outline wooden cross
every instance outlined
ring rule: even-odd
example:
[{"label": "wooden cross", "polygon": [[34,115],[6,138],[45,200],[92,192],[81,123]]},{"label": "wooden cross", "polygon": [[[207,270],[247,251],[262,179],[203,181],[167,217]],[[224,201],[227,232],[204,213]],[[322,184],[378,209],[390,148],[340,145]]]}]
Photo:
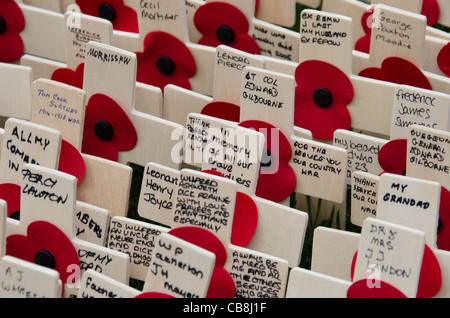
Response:
[{"label": "wooden cross", "polygon": [[[381,288],[377,284],[381,281],[388,283],[395,287],[402,292],[408,297],[415,298],[417,294],[425,243],[425,233],[398,225],[394,223],[369,218],[364,221],[355,266],[355,271],[353,281],[366,280],[368,288]],[[393,269],[397,274],[391,275]]]},{"label": "wooden cross", "polygon": [[212,96],[208,96],[200,94],[172,85],[167,86],[164,93],[164,105],[163,118],[180,124],[185,125],[187,116],[191,113],[201,113],[204,107],[209,103],[220,101],[240,105],[240,89],[242,72],[246,66],[252,66],[265,68],[265,57],[250,54],[222,45],[216,48],[215,51],[213,74]]},{"label": "wooden cross", "polygon": [[[429,81],[433,90],[445,93],[450,93],[450,82],[448,78],[441,75],[437,75],[433,73],[423,70],[424,49],[427,43],[424,41],[426,29],[426,17],[399,9],[380,4],[374,6],[373,25],[371,35],[371,50],[369,55],[359,55],[354,57],[353,70],[356,74],[369,67],[381,67],[382,63],[385,59],[393,56],[402,58],[412,63],[419,68]],[[386,19],[397,22],[397,24],[386,26]],[[406,29],[402,33],[401,28]],[[400,25],[401,20],[404,26]]]},{"label": "wooden cross", "polygon": [[61,282],[59,279],[59,274],[57,271],[12,257],[8,256],[5,256],[0,259],[0,279],[3,287],[0,291],[0,298],[61,298]]},{"label": "wooden cross", "polygon": [[[170,226],[172,230],[191,225],[204,228],[216,235],[225,246],[228,255],[226,269],[240,281],[247,272],[245,261],[241,257],[247,258],[249,254],[261,256],[263,259],[267,259],[269,263],[275,262],[274,266],[283,278],[285,271],[285,266],[289,266],[285,260],[245,248],[240,248],[230,244],[231,228],[233,221],[237,183],[231,180],[192,170],[185,169],[178,171],[159,165],[149,163],[146,168],[138,211],[144,215],[154,215],[151,220],[158,223],[169,222],[164,226]],[[207,189],[201,190],[202,186],[197,184],[202,180],[207,180],[215,185],[210,189],[216,194],[209,194]],[[207,211],[196,216],[193,212],[198,205],[212,211],[209,218]],[[277,288],[277,296],[281,295],[283,288]],[[219,205],[215,197],[223,197]],[[300,261],[297,253],[294,263]],[[283,282],[282,278],[276,286],[281,286]],[[262,224],[267,223],[263,216]],[[248,296],[254,292],[241,295]],[[257,209],[262,209],[260,204]],[[265,234],[267,229],[262,229]],[[295,257],[290,255],[290,260]],[[194,189],[199,186],[199,190]],[[298,221],[298,217],[293,219]]]},{"label": "wooden cross", "polygon": [[445,188],[450,189],[450,184],[448,177],[450,163],[447,149],[450,138],[449,132],[416,125],[412,125],[410,128],[410,132],[407,138],[408,142],[407,151],[407,165],[406,174],[411,177],[438,182]]},{"label": "wooden cross", "polygon": [[346,298],[348,289],[352,284],[348,281],[344,280],[322,274],[298,267],[291,270],[286,294],[286,298]]},{"label": "wooden cross", "polygon": [[[264,143],[264,135],[255,131],[237,126],[233,123],[207,116],[195,114],[190,114],[187,121],[188,133],[185,140],[196,140],[200,136],[207,136],[207,142],[198,148],[203,150],[196,154],[201,157],[201,169],[217,171],[227,178],[236,181],[238,191],[250,196],[258,208],[258,225],[251,241],[246,247],[253,250],[286,259],[291,267],[298,265],[300,261],[304,235],[308,218],[307,214],[292,208],[260,198],[256,194],[257,180],[260,167],[260,159]],[[187,153],[191,146],[196,150],[195,143],[191,144],[187,143],[185,148]],[[142,211],[151,211],[143,206]],[[279,226],[279,230],[274,229]]]},{"label": "wooden cross", "polygon": [[[32,68],[25,66],[4,63],[0,63],[0,83],[1,87],[0,102],[3,104],[0,116],[5,119],[9,118],[13,118],[25,120],[29,120],[31,116],[31,88],[33,72]],[[1,127],[5,127],[3,123]]]},{"label": "wooden cross", "polygon": [[67,269],[67,273],[72,273],[68,278],[64,292],[65,297],[69,297],[77,289],[80,276],[86,269],[93,269],[124,283],[128,282],[128,269],[129,259],[127,255],[106,248],[99,245],[87,242],[76,238],[75,216],[76,212],[76,190],[77,182],[75,177],[58,171],[33,164],[25,164],[20,171],[22,175],[21,190],[21,217],[14,227],[10,226],[7,230],[7,238],[14,234],[27,235],[28,228],[42,221],[50,223],[64,233],[72,243],[80,264],[70,265]]},{"label": "wooden cross", "polygon": [[[85,76],[84,87],[89,101],[95,94],[103,94],[114,100],[121,107],[132,123],[135,128],[137,135],[137,142],[135,147],[128,151],[119,151],[118,162],[126,164],[131,163],[138,164],[144,166],[148,161],[153,161],[166,164],[172,167],[179,167],[179,155],[172,153],[172,149],[181,141],[172,139],[173,131],[182,128],[182,126],[143,113],[138,111],[134,108],[136,79],[136,55],[132,53],[103,44],[91,42],[87,46],[87,54],[85,62]],[[107,58],[114,59],[108,63]],[[113,60],[117,57],[116,61]]]},{"label": "wooden cross", "polygon": [[[60,131],[62,135],[62,139],[70,144],[79,152],[81,152],[83,130],[86,99],[85,92],[72,86],[45,79],[38,79],[33,83],[32,88],[33,99],[32,108],[31,122],[52,128]],[[77,201],[77,237],[81,238],[93,243],[104,245],[106,240],[107,227],[109,223],[110,211],[81,201]],[[80,188],[88,187],[94,192],[99,192],[93,186],[85,183],[81,180],[77,182],[82,184]],[[118,167],[114,170],[110,170],[115,174],[120,169],[125,169],[128,171],[127,167]],[[83,161],[90,158],[81,156]],[[115,196],[109,199],[116,201]],[[99,197],[104,197],[108,195],[99,195]],[[112,204],[120,204],[120,202],[115,202]]]},{"label": "wooden cross", "polygon": [[81,287],[78,294],[78,298],[128,298],[145,297],[146,294],[151,294],[155,297],[160,297],[164,295],[175,298],[205,298],[206,296],[215,262],[215,254],[183,240],[177,238],[169,234],[160,234],[157,239],[155,248],[153,252],[154,256],[151,261],[142,291],[133,288],[92,270],[89,270],[84,273],[81,281]]},{"label": "wooden cross", "polygon": [[166,294],[178,298],[206,298],[208,291],[216,260],[216,255],[213,253],[169,234],[160,234],[157,244],[153,253],[151,264],[143,288],[143,293],[149,292]]},{"label": "wooden cross", "polygon": [[[354,24],[354,44],[356,45],[357,41],[366,35],[364,28],[362,19],[364,14],[372,11],[372,6],[381,3],[417,14],[421,13],[422,1],[417,0],[411,1],[398,0],[396,1],[375,0],[364,3],[360,1],[350,0],[334,1],[324,0],[322,9],[325,11],[341,14],[352,17]],[[436,28],[427,25],[426,32],[425,43],[423,49],[424,58],[423,59],[423,69],[430,72],[441,75],[445,75],[439,68],[437,61],[438,54],[450,39],[449,34]],[[445,2],[438,5],[443,9],[440,16],[445,20],[445,7],[447,5]],[[367,21],[369,27],[371,25],[371,21]],[[355,52],[355,56],[360,54]]]},{"label": "wooden cross", "polygon": [[[175,198],[177,203],[173,216],[172,229],[176,229],[191,225],[207,229],[215,235],[223,244],[227,252],[227,257],[224,268],[229,271],[235,282],[236,294],[245,297],[257,298],[271,294],[275,297],[284,297],[288,266],[287,261],[268,255],[230,244],[231,230],[236,199],[236,182],[222,178],[190,170],[181,170],[179,189]],[[274,288],[270,293],[257,294],[254,290],[248,288],[245,283],[247,274],[251,277],[255,277],[254,281],[261,279],[258,284],[266,284],[270,282]],[[265,274],[252,272],[248,259],[255,259]],[[193,213],[197,206],[204,207],[211,207],[211,215],[201,213],[197,215]]]}]

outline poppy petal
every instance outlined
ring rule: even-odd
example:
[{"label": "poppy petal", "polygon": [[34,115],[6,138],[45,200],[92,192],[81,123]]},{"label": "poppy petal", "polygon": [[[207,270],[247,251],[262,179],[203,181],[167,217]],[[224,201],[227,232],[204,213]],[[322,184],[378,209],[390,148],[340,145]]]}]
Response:
[{"label": "poppy petal", "polygon": [[225,268],[221,267],[216,267],[213,272],[207,294],[206,298],[218,298],[216,299],[223,298],[221,299],[228,298],[234,298],[236,293],[236,289],[234,281],[229,272]]},{"label": "poppy petal", "polygon": [[446,187],[441,187],[441,193],[439,215],[439,224],[437,236],[437,247],[442,250],[450,251],[450,195],[450,191],[445,188]]},{"label": "poppy petal", "polygon": [[208,104],[202,109],[201,114],[230,121],[236,122],[240,122],[240,107],[232,103],[222,102],[213,102]]},{"label": "poppy petal", "polygon": [[355,50],[365,53],[369,54],[370,52],[371,37],[367,35],[365,35],[358,40],[355,45]]},{"label": "poppy petal", "polygon": [[435,25],[438,21],[440,16],[440,9],[439,4],[437,0],[423,0],[422,11],[421,9],[421,14],[427,17],[427,26],[431,26]]},{"label": "poppy petal", "polygon": [[378,156],[378,160],[380,165],[385,172],[399,175],[403,175],[405,172],[407,164],[407,139],[395,139],[397,140],[392,140],[385,144],[380,150]]},{"label": "poppy petal", "polygon": [[78,185],[83,180],[85,173],[85,164],[84,160],[82,156],[76,148],[66,141],[62,140],[58,170],[76,177]]},{"label": "poppy petal", "polygon": [[237,192],[235,211],[233,219],[233,224],[231,238],[231,244],[242,247],[246,247],[250,242],[256,230],[258,222],[258,212],[257,207],[252,198],[245,194],[241,192]]},{"label": "poppy petal", "polygon": [[182,227],[176,228],[169,231],[169,234],[184,240],[207,250],[215,254],[216,256],[216,267],[223,267],[226,261],[227,257],[227,253],[225,248],[222,243],[214,234],[207,230],[199,227],[184,226]]},{"label": "poppy petal", "polygon": [[352,284],[349,288],[347,292],[347,298],[396,298],[407,298],[402,292],[393,286],[385,282],[381,281],[375,281],[363,279],[356,282]]},{"label": "poppy petal", "polygon": [[84,63],[81,63],[77,68],[75,71],[67,68],[61,68],[54,71],[51,78],[52,80],[56,81],[82,89],[83,89],[84,73]]},{"label": "poppy petal", "polygon": [[318,106],[313,102],[307,103],[301,101],[302,95],[296,91],[296,98],[295,96],[296,104],[295,115],[294,117],[296,126],[309,130],[316,139],[327,140],[332,139],[336,130],[341,129],[349,130],[351,126],[351,116],[347,107],[343,104],[334,104],[327,108],[322,108]]},{"label": "poppy petal", "polygon": [[19,33],[11,30],[7,30],[6,32],[0,35],[0,62],[7,63],[15,62],[20,59],[23,54],[24,50],[24,44],[21,37]]},{"label": "poppy petal", "polygon": [[422,261],[422,265],[421,270],[417,295],[417,298],[432,298],[440,291],[442,283],[442,276],[440,266],[438,261],[433,251],[425,244],[424,256]]},{"label": "poppy petal", "polygon": [[422,72],[419,68],[412,63],[404,59],[396,57],[391,57],[385,59],[382,64],[382,71],[386,74],[390,81],[399,84],[403,84],[421,88],[426,89],[432,90],[431,85],[427,78]]},{"label": "poppy petal", "polygon": [[13,184],[0,184],[0,199],[5,201],[7,204],[7,215],[8,217],[15,212],[20,211],[20,206],[21,188],[19,185]]},{"label": "poppy petal", "polygon": [[450,77],[450,42],[445,46],[443,47],[438,55],[437,62],[439,69],[445,74],[449,77]]},{"label": "poppy petal", "polygon": [[23,235],[14,234],[7,237],[6,240],[6,250],[5,254],[9,256],[15,257],[22,260],[34,263],[34,259],[35,255],[38,251],[29,239],[29,238]]},{"label": "poppy petal", "polygon": [[407,85],[425,89],[432,90],[432,87],[428,79],[417,66],[407,60],[397,57],[389,57],[384,60],[382,64],[381,69],[377,68],[368,68],[361,71],[358,75],[364,77],[390,82],[402,85]]},{"label": "poppy petal", "polygon": [[[233,245],[242,247],[246,247],[250,242],[256,230],[257,225],[258,221],[258,211],[256,205],[251,197],[241,192],[237,192],[236,198],[235,209],[233,217],[233,224],[231,237],[230,241]],[[224,177],[222,173],[214,170],[204,170],[201,172],[221,177]]]},{"label": "poppy petal", "polygon": [[294,193],[296,185],[296,180],[295,173],[291,166],[287,164],[280,163],[278,170],[275,174],[264,174],[260,173],[255,194],[258,197],[274,202],[280,202],[284,200]]}]

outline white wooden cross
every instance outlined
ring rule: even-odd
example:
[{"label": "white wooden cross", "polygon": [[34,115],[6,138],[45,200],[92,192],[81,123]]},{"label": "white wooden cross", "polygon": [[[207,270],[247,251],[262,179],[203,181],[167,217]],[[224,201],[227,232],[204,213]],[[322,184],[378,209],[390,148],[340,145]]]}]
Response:
[{"label": "white wooden cross", "polygon": [[[86,98],[84,91],[75,87],[50,80],[44,79],[38,79],[33,83],[32,88],[33,99],[32,108],[31,122],[52,128],[61,132],[63,141],[69,143],[76,151],[81,152],[82,137],[83,133]],[[102,245],[106,243],[106,237],[110,214],[108,210],[81,201],[77,201],[77,236],[88,241]],[[89,187],[101,197],[107,196],[102,187],[102,196],[98,190],[83,182],[86,171],[81,175],[82,180],[78,179],[78,184],[83,184],[79,187]],[[82,160],[82,167],[85,168],[85,160],[89,161],[89,158],[79,154],[79,159]],[[115,174],[120,169],[125,169],[128,171],[127,167],[119,167],[118,165],[117,169],[109,171]],[[109,199],[115,201],[115,195]],[[114,202],[114,204],[120,204],[120,202]],[[124,191],[128,190],[124,187]]]},{"label": "white wooden cross", "polygon": [[[179,190],[176,196],[176,205],[173,218],[172,229],[177,229],[188,226],[198,226],[208,230],[214,234],[225,247],[227,255],[225,263],[223,267],[228,271],[235,282],[236,294],[245,297],[258,298],[270,295],[279,298],[284,296],[287,280],[288,264],[285,260],[262,253],[239,247],[230,244],[231,230],[236,199],[236,182],[222,178],[190,170],[181,170]],[[260,285],[272,284],[274,290],[257,293],[245,284],[246,279],[251,278]],[[196,214],[197,206],[204,207],[211,206],[211,215],[207,216],[209,212]],[[256,263],[261,266],[261,272],[252,271],[252,266]],[[254,259],[255,263],[248,262],[249,259]]]},{"label": "white wooden cross", "polygon": [[0,116],[5,119],[9,118],[13,118],[25,120],[29,120],[31,116],[31,87],[33,75],[33,71],[31,67],[24,66],[5,63],[0,63],[0,93],[0,101],[2,105]]},{"label": "white wooden cross", "polygon": [[157,244],[153,253],[151,264],[143,288],[143,293],[149,292],[166,294],[178,298],[206,298],[210,284],[216,261],[216,254],[169,234],[163,234],[159,236]]},{"label": "white wooden cross", "polygon": [[[128,270],[129,259],[127,255],[106,248],[99,245],[87,242],[76,238],[75,216],[76,212],[76,177],[58,171],[33,164],[25,164],[21,169],[22,178],[21,185],[22,192],[21,197],[21,217],[14,227],[10,226],[7,230],[6,256],[9,248],[17,248],[17,246],[8,246],[8,238],[17,235],[26,235],[31,225],[36,227],[39,222],[49,223],[58,228],[73,245],[72,257],[77,258],[79,263],[68,265],[67,269],[58,268],[68,274],[63,296],[68,297],[77,290],[80,274],[89,269],[93,269],[124,283],[128,282],[129,275]],[[62,259],[56,259],[56,263],[50,266],[61,263]],[[46,242],[51,249],[53,242]],[[56,258],[56,254],[51,257]]]},{"label": "white wooden cross", "polygon": [[215,50],[212,77],[212,95],[208,96],[187,90],[174,85],[169,85],[165,88],[164,97],[164,101],[163,118],[180,124],[185,125],[187,116],[191,113],[201,113],[204,107],[210,103],[222,101],[240,106],[240,92],[242,72],[246,66],[253,66],[265,69],[266,61],[265,57],[249,54],[220,44]]},{"label": "white wooden cross", "polygon": [[153,161],[166,164],[172,167],[178,167],[180,163],[177,155],[172,153],[172,149],[181,141],[172,139],[173,131],[181,128],[181,126],[138,111],[134,108],[136,79],[136,66],[137,62],[135,54],[111,46],[93,42],[90,42],[87,46],[87,54],[85,62],[85,76],[84,87],[89,101],[94,95],[102,94],[107,96],[112,99],[120,106],[132,123],[135,128],[137,135],[137,142],[134,148],[128,151],[119,151],[118,162],[126,164],[131,163],[138,164],[144,166],[148,161]]},{"label": "white wooden cross", "polygon": [[[354,22],[354,45],[360,39],[366,35],[363,25],[363,15],[367,12],[372,12],[372,6],[381,3],[418,14],[421,13],[422,4],[421,0],[406,1],[402,0],[391,1],[381,0],[375,0],[363,2],[354,0],[342,0],[336,1],[328,0],[324,0],[322,10],[345,15],[351,17]],[[447,44],[450,39],[450,35],[446,32],[430,26],[426,26],[426,33],[424,48],[423,69],[427,71],[441,75],[444,75],[437,65],[437,57],[442,48]],[[445,21],[445,8],[448,4],[444,1],[438,5],[443,8],[440,15]],[[359,52],[354,52],[355,56],[361,55]],[[372,21],[367,21],[369,28]]]},{"label": "white wooden cross", "polygon": [[[36,43],[32,42],[33,48],[38,47],[25,53],[20,60],[21,65],[31,67],[33,71],[33,80],[43,78],[61,80],[61,71],[67,79],[64,79],[72,85],[83,88],[83,68],[81,64],[84,62],[86,51],[86,46],[89,41],[94,41],[112,45],[117,32],[113,30],[111,23],[107,20],[87,15],[80,13],[79,7],[74,3],[66,5],[67,10],[60,14],[56,12],[50,12],[47,10],[38,10],[29,6],[25,6],[26,10],[30,10],[30,25],[37,23],[41,20],[50,21],[47,23],[53,23],[53,29],[50,35],[58,42],[60,47],[63,49],[64,57],[56,57],[50,54],[39,53],[41,42]],[[141,83],[136,83],[136,108],[142,112],[157,116],[161,116],[162,93],[159,88]],[[35,33],[37,29],[31,27],[23,32],[30,33],[29,38],[36,38]],[[119,34],[125,36],[129,33],[120,32]]]},{"label": "white wooden cross", "polygon": [[136,289],[108,277],[100,273],[90,270],[86,271],[83,275],[81,283],[81,287],[78,294],[78,298],[143,298],[147,297],[156,298],[162,297],[181,298],[205,298],[207,294],[212,273],[215,263],[215,254],[178,238],[169,234],[160,234],[157,239],[153,257],[143,286],[142,291]]},{"label": "white wooden cross", "polygon": [[[388,222],[420,231],[424,236],[424,242],[436,256],[442,273],[442,280],[440,289],[434,297],[445,297],[448,293],[448,285],[445,275],[445,268],[450,256],[449,252],[437,249],[436,243],[439,213],[441,187],[439,183],[405,176],[394,175],[385,173],[379,177],[379,181],[377,198],[376,215],[368,215],[361,221],[362,225],[369,219],[375,218],[379,221]],[[360,234],[330,229],[319,228],[315,231],[313,253],[312,270],[319,273],[346,280],[351,280],[350,276],[352,260],[356,252],[356,247],[360,239]],[[370,177],[370,175],[356,172],[353,174],[362,177]]]},{"label": "white wooden cross", "polygon": [[450,167],[450,159],[448,155],[448,144],[450,140],[450,132],[421,126],[415,125],[411,125],[407,139],[408,143],[406,157],[407,155],[407,163],[406,176],[439,182],[445,188],[450,189],[450,184],[448,176]]},{"label": "white wooden cross", "polygon": [[415,298],[417,294],[425,243],[425,235],[423,232],[389,222],[369,218],[364,221],[361,236],[360,243],[358,247],[358,254],[355,264],[354,283],[364,279],[369,289],[374,288],[380,288],[380,281],[388,283],[399,290],[407,297]]},{"label": "white wooden cross", "polygon": [[61,298],[61,291],[62,286],[59,277],[59,273],[55,270],[31,263],[14,257],[5,256],[0,259],[0,280],[3,288],[0,291],[0,298]]},{"label": "white wooden cross", "polygon": [[[188,226],[195,226],[207,229],[215,235],[224,244],[228,255],[225,267],[235,279],[237,287],[245,274],[252,274],[248,270],[244,260],[250,255],[257,255],[258,258],[265,259],[274,266],[273,270],[280,274],[271,278],[276,279],[276,296],[280,297],[283,292],[283,279],[288,262],[278,257],[269,256],[269,254],[254,251],[247,248],[241,248],[230,244],[231,230],[235,205],[237,182],[228,179],[192,170],[185,169],[178,171],[159,165],[149,163],[146,168],[140,200],[139,211],[144,214],[143,208],[151,214],[149,210],[153,208],[153,215],[158,215],[155,222],[166,222],[169,218],[169,212],[171,216],[170,225],[171,231]],[[256,297],[253,291],[249,291],[245,289],[239,289],[242,296],[249,296]],[[197,205],[201,209],[208,209],[199,214],[195,213]],[[207,188],[200,184],[203,180],[212,185]],[[264,269],[269,272],[269,267]],[[298,262],[298,256],[294,262]],[[210,217],[208,212],[210,209]]]},{"label": "white wooden cross", "polygon": [[426,19],[424,16],[381,4],[377,4],[374,8],[373,21],[371,35],[371,50],[369,55],[354,55],[353,71],[358,74],[365,69],[371,67],[381,67],[384,60],[390,57],[399,57],[408,61],[415,65],[424,75],[428,80],[433,90],[445,93],[450,93],[450,82],[448,77],[440,75],[423,70],[423,66],[424,54],[426,46],[425,38],[426,30]]},{"label": "white wooden cross", "polygon": [[[300,260],[304,237],[308,220],[308,214],[297,210],[256,196],[256,190],[261,158],[264,142],[264,135],[253,130],[237,126],[233,123],[207,116],[196,114],[189,114],[187,125],[188,129],[185,140],[195,140],[185,146],[186,154],[193,148],[193,157],[200,157],[202,170],[210,170],[217,171],[228,179],[236,181],[238,191],[250,196],[258,208],[258,223],[254,235],[246,247],[250,249],[279,257],[288,260],[290,267],[298,266]],[[201,136],[205,136],[207,140],[204,145],[197,147],[195,141]],[[147,211],[144,205],[142,211]],[[196,153],[197,149],[201,150]]]}]

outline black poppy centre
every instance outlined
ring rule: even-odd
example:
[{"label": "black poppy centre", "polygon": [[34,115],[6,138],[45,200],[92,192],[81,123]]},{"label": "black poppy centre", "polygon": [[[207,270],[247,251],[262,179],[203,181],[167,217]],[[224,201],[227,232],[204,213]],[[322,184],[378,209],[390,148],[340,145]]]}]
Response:
[{"label": "black poppy centre", "polygon": [[232,28],[226,25],[223,25],[219,27],[216,32],[216,35],[220,42],[224,43],[225,44],[230,44],[234,42],[235,38],[235,34]]},{"label": "black poppy centre", "polygon": [[267,149],[264,149],[262,154],[261,163],[261,168],[267,168],[271,167],[273,159],[272,153]]},{"label": "black poppy centre", "polygon": [[15,211],[11,213],[8,217],[15,220],[20,221],[20,209],[19,211]]},{"label": "black poppy centre", "polygon": [[94,126],[94,131],[97,137],[105,141],[110,139],[113,137],[114,131],[113,127],[108,121],[104,120],[99,120]]},{"label": "black poppy centre", "polygon": [[5,33],[7,29],[7,24],[5,20],[1,15],[0,18],[0,34]]},{"label": "black poppy centre", "polygon": [[100,17],[107,20],[112,21],[116,18],[116,12],[113,6],[108,3],[102,3],[98,8],[98,13]]},{"label": "black poppy centre", "polygon": [[42,250],[35,254],[35,262],[38,266],[39,265],[52,269],[54,269],[55,268],[56,262],[54,257],[50,252],[45,250]]},{"label": "black poppy centre", "polygon": [[325,108],[329,107],[332,104],[333,100],[333,96],[331,92],[326,88],[318,88],[313,94],[313,99],[316,104],[320,107]]},{"label": "black poppy centre", "polygon": [[156,60],[156,66],[159,71],[160,72],[165,75],[170,75],[174,73],[175,71],[175,64],[171,58],[167,56],[162,56]]}]

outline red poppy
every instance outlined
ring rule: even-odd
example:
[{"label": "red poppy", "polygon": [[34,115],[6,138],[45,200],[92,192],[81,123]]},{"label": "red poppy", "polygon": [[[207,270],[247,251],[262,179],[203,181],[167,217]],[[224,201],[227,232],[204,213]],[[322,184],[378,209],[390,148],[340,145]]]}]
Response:
[{"label": "red poppy", "polygon": [[[256,230],[258,219],[258,212],[257,207],[252,198],[244,193],[240,192],[237,192],[235,207],[233,218],[232,232],[230,241],[233,245],[242,247],[246,247],[250,242]],[[202,172],[207,173],[222,177],[225,177],[220,172],[214,171],[204,171]]]},{"label": "red poppy", "polygon": [[438,21],[440,16],[440,9],[439,4],[437,0],[423,0],[422,11],[421,9],[421,14],[427,17],[427,26],[431,26],[435,25]]},{"label": "red poppy", "polygon": [[81,12],[85,14],[102,18],[108,20],[112,23],[114,30],[137,33],[139,32],[137,13],[131,7],[125,6],[123,0],[77,0],[76,3],[80,8]]},{"label": "red poppy", "polygon": [[24,51],[24,44],[20,35],[20,32],[25,28],[25,18],[20,8],[16,2],[12,0],[1,0],[0,5],[0,62],[9,63],[19,60]]},{"label": "red poppy", "polygon": [[289,197],[295,191],[296,183],[296,177],[293,169],[289,164],[292,154],[291,146],[289,141],[280,130],[271,124],[255,120],[251,120],[240,123],[239,126],[256,130],[265,135],[265,142],[256,191],[256,196],[265,199],[275,202],[280,202]]},{"label": "red poppy", "polygon": [[83,158],[79,151],[72,145],[68,141],[62,140],[58,170],[59,171],[69,174],[76,177],[78,185],[83,180],[85,173],[85,163]]},{"label": "red poppy", "polygon": [[437,62],[439,68],[443,73],[449,77],[450,77],[450,42],[445,46],[443,47],[438,55]]},{"label": "red poppy", "polygon": [[137,133],[132,123],[124,111],[116,102],[106,95],[100,94],[95,94],[90,99],[86,107],[82,152],[86,154],[96,156],[113,161],[117,161],[119,151],[128,151],[134,148],[137,142]]},{"label": "red poppy", "polygon": [[356,43],[355,46],[355,50],[369,54],[370,52],[371,35],[371,31],[373,23],[372,22],[373,10],[374,6],[369,6],[369,7],[364,13],[361,19],[361,24],[363,28],[365,35],[360,38]]},{"label": "red poppy", "polygon": [[214,234],[207,230],[199,227],[186,226],[170,230],[169,234],[189,242],[215,254],[216,258],[215,268],[212,275],[210,285],[207,294],[207,298],[233,298],[236,292],[236,288],[233,279],[229,273],[224,267],[227,257],[227,252],[224,245],[222,243]]},{"label": "red poppy", "polygon": [[[424,254],[422,261],[421,271],[420,273],[418,289],[416,297],[419,298],[429,298],[433,297],[440,291],[442,283],[442,275],[440,265],[432,249],[425,245]],[[385,298],[394,296],[397,297],[402,295],[397,294],[394,290],[388,287],[381,290],[377,292],[380,297],[385,297]],[[357,258],[358,252],[356,252],[353,258],[351,268],[351,278],[353,281],[355,267]],[[360,291],[364,292],[364,288],[361,288]],[[385,291],[387,294],[382,295]]]},{"label": "red poppy", "polygon": [[191,86],[189,80],[196,72],[196,63],[194,58],[188,47],[184,43],[174,36],[168,33],[160,31],[156,31],[148,34],[145,39],[144,44],[144,52],[140,52],[136,53],[137,59],[137,81],[143,83],[161,88],[162,92],[166,85],[171,84],[190,90]]},{"label": "red poppy", "polygon": [[[370,53],[370,47],[372,24],[372,18],[374,5],[369,7],[362,16],[361,23],[365,33],[355,44],[355,50],[366,53]],[[421,14],[427,17],[427,25],[431,26],[437,23],[439,19],[440,13],[440,9],[437,0],[423,0],[423,2]]]},{"label": "red poppy", "polygon": [[[407,159],[407,139],[398,139],[387,142],[380,150],[378,156],[378,161],[384,172],[382,173],[388,173],[400,175],[406,175]],[[439,249],[450,251],[450,193],[443,185],[441,188],[441,193],[439,213],[439,226],[437,236],[437,245]]]},{"label": "red poppy", "polygon": [[44,221],[38,221],[31,223],[28,227],[26,236],[17,234],[11,235],[6,238],[6,255],[14,257],[53,269],[59,272],[60,278],[64,284],[68,279],[72,274],[67,270],[70,265],[80,265],[77,251],[74,247],[71,241],[59,228],[48,222]]},{"label": "red poppy", "polygon": [[400,175],[405,175],[406,171],[407,163],[407,139],[397,139],[387,142],[380,150],[378,156],[378,160],[381,167],[385,173],[388,173]]},{"label": "red poppy", "polygon": [[357,75],[364,77],[390,82],[403,85],[407,85],[420,88],[431,90],[433,89],[429,81],[419,68],[412,63],[404,59],[397,57],[388,57],[382,63],[381,68],[371,67],[363,70]]},{"label": "red poppy", "polygon": [[240,122],[240,107],[236,104],[225,102],[211,102],[202,109],[201,114],[230,121],[236,122]]},{"label": "red poppy", "polygon": [[85,64],[81,63],[77,68],[76,70],[72,70],[68,68],[61,68],[54,71],[51,78],[52,80],[56,81],[82,89],[83,89],[84,73],[84,68]]},{"label": "red poppy", "polygon": [[0,199],[5,201],[7,204],[7,217],[9,217],[18,220],[20,219],[20,206],[21,188],[19,185],[8,183],[9,184],[0,184]]},{"label": "red poppy", "polygon": [[194,16],[194,23],[197,29],[202,35],[198,43],[199,44],[214,47],[221,45],[226,45],[239,50],[252,54],[260,54],[260,49],[256,41],[248,34],[250,25],[245,15],[239,9],[232,5],[224,2],[209,2],[199,7]]},{"label": "red poppy", "polygon": [[439,212],[439,223],[437,235],[437,248],[443,250],[450,251],[450,191],[445,188],[446,187],[441,187],[440,207]]},{"label": "red poppy", "polygon": [[303,128],[309,130],[315,139],[329,140],[333,138],[334,132],[338,129],[350,129],[351,123],[351,117],[349,112],[347,106],[353,99],[354,92],[352,84],[348,77],[338,68],[326,62],[314,60],[310,60],[302,63],[297,68],[295,74],[297,85],[295,92],[295,111],[294,122],[297,127]]},{"label": "red poppy", "polygon": [[383,281],[375,280],[370,280],[370,284],[367,279],[362,279],[352,284],[347,291],[347,298],[357,298],[374,299],[379,298],[383,299],[390,298],[397,298],[395,299],[408,298],[402,292],[393,286]]}]

